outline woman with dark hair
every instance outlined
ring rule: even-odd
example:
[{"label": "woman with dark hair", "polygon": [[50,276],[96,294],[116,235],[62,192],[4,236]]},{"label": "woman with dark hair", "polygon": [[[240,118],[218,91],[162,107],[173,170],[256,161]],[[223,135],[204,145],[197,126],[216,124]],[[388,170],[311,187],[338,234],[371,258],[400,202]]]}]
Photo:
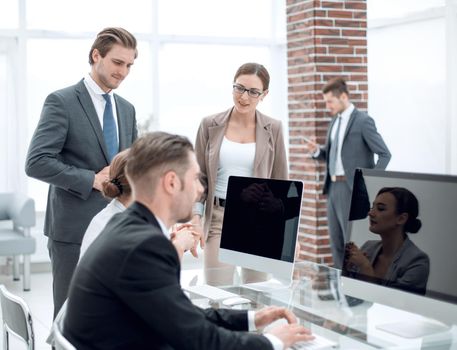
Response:
[{"label": "woman with dark hair", "polygon": [[[288,179],[288,167],[281,122],[265,115],[257,110],[257,105],[268,95],[270,78],[268,72],[263,65],[256,63],[246,63],[239,67],[234,77],[232,87],[232,94],[234,105],[226,111],[204,118],[201,123],[196,137],[195,150],[197,158],[203,177],[203,184],[206,188],[206,192],[200,202],[195,206],[193,222],[196,226],[201,228],[206,245],[204,252],[204,261],[206,282],[213,285],[232,284],[233,278],[234,266],[219,263],[218,256],[228,180],[231,175],[254,177],[284,179]],[[266,279],[266,275],[247,269],[243,269],[243,282],[253,282]]]},{"label": "woman with dark hair", "polygon": [[428,255],[416,246],[408,237],[408,233],[413,234],[417,233],[421,227],[421,221],[417,218],[419,213],[419,203],[414,194],[405,188],[397,187],[385,187],[379,191],[368,214],[369,220],[369,229],[372,233],[380,235],[381,240],[366,241],[360,249],[352,241],[346,245],[346,270],[355,271],[365,276],[371,277],[385,285],[419,293],[425,293],[429,272],[430,263]]}]

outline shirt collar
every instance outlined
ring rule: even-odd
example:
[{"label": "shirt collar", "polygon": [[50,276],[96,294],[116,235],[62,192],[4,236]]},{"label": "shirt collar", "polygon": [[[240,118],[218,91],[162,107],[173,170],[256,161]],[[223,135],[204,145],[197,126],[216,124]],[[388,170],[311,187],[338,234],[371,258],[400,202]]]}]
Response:
[{"label": "shirt collar", "polygon": [[[95,81],[91,76],[89,73],[85,76],[85,82],[86,80],[87,85],[92,91],[94,94],[98,95],[102,95],[106,94]],[[109,94],[111,98],[113,95],[113,90],[112,90],[107,94]],[[103,98],[102,96],[99,97]]]},{"label": "shirt collar", "polygon": [[164,235],[169,239],[170,239],[170,236],[169,231],[165,225],[162,221],[161,219],[156,216],[156,219],[159,224],[160,228],[161,228]]},{"label": "shirt collar", "polygon": [[351,103],[350,103],[347,109],[342,112],[341,115],[342,120],[349,120],[350,117],[355,108],[353,104]]}]

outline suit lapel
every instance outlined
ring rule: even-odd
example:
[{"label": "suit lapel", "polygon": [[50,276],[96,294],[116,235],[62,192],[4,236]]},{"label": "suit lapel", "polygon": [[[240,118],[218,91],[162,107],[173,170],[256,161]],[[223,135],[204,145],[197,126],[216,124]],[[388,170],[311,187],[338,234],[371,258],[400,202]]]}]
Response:
[{"label": "suit lapel", "polygon": [[[336,116],[334,117],[332,117],[332,119],[328,128],[327,132],[327,136],[326,151],[327,156],[329,155],[330,151],[331,144],[332,140],[331,139],[331,135],[334,123],[336,122]],[[327,163],[328,161],[328,157],[327,158]]]},{"label": "suit lapel", "polygon": [[357,116],[358,110],[354,108],[353,112],[352,112],[348,122],[346,128],[343,139],[343,144],[353,123]]},{"label": "suit lapel", "polygon": [[273,148],[272,142],[271,131],[271,124],[264,119],[261,113],[256,110],[256,140],[255,155],[253,173],[256,174],[256,170],[261,163],[265,155],[269,150]]},{"label": "suit lapel", "polygon": [[[232,109],[229,109],[226,113],[214,119],[213,125],[208,128],[208,142],[209,146],[208,163],[208,169],[217,169],[219,160],[219,155],[221,146],[225,133],[225,131]],[[210,179],[208,179],[208,183],[212,183]]]},{"label": "suit lapel", "polygon": [[105,145],[105,141],[103,136],[103,132],[94,106],[91,98],[84,84],[83,79],[76,85],[76,91],[80,104],[86,115],[96,135],[99,144],[101,148],[105,158],[109,165],[109,158],[107,150]]}]

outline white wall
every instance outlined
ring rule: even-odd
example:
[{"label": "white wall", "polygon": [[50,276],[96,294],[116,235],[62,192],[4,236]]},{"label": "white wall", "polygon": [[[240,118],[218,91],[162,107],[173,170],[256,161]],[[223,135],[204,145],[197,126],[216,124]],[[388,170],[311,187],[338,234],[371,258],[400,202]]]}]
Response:
[{"label": "white wall", "polygon": [[446,64],[445,21],[443,17],[372,28],[368,29],[368,68],[369,90],[369,112],[375,119],[379,129],[392,153],[392,160],[388,167],[389,170],[410,171],[430,173],[445,173],[446,101]]},{"label": "white wall", "polygon": [[457,174],[457,101],[455,94],[457,83],[457,0],[368,0],[368,53],[369,113],[375,120],[393,155],[388,170],[449,174]]}]

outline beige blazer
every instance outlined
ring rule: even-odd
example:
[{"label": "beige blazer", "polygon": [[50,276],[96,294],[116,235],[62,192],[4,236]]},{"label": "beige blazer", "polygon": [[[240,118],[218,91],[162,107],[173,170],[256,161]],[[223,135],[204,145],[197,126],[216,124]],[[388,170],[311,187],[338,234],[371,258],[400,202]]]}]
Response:
[{"label": "beige blazer", "polygon": [[[196,137],[195,148],[196,155],[203,177],[203,183],[206,189],[205,194],[201,201],[203,205],[206,204],[204,214],[204,233],[207,235],[213,207],[213,200],[221,145],[224,137],[230,115],[233,108],[229,110],[204,118],[201,123]],[[253,176],[263,178],[288,179],[288,167],[281,121],[269,117],[256,110],[256,146],[253,171]]]}]

